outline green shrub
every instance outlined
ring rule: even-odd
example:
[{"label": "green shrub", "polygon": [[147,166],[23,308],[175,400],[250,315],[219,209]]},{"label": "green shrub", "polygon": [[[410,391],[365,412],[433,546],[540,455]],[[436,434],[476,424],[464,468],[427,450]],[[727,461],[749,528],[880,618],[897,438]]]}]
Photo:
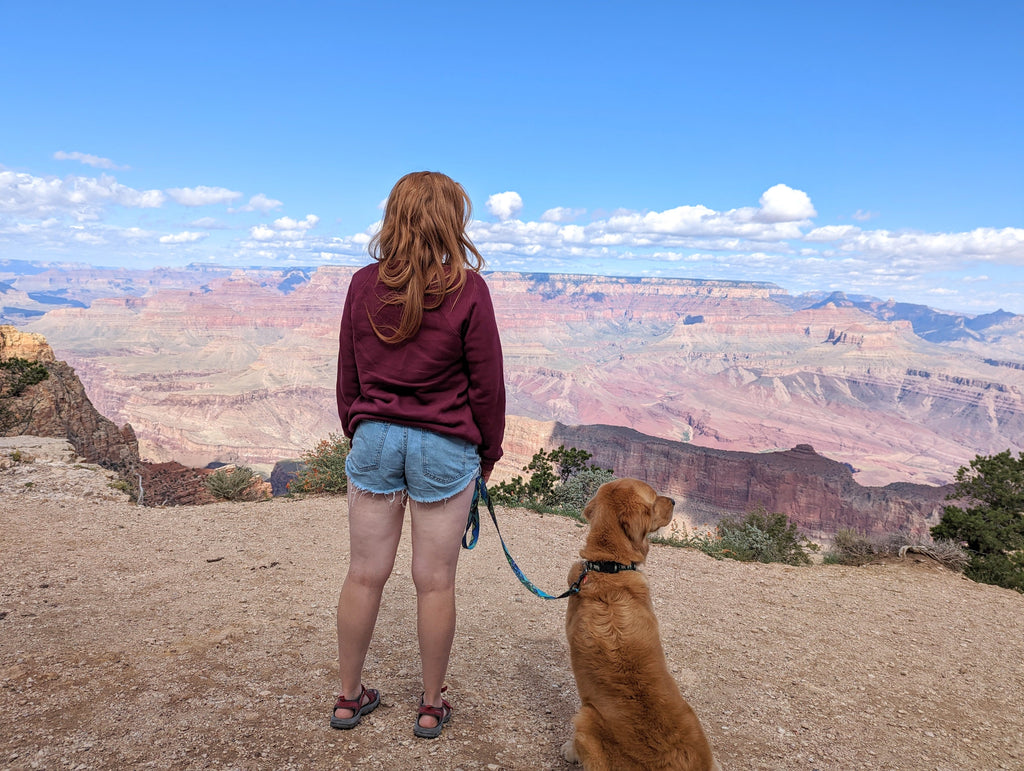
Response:
[{"label": "green shrub", "polygon": [[810,564],[811,560],[807,550],[816,551],[819,547],[800,534],[795,524],[791,523],[785,515],[780,513],[769,514],[762,509],[747,514],[743,520],[726,519],[719,524],[723,553],[740,561],[777,562],[793,565]]},{"label": "green shrub", "polygon": [[0,362],[0,397],[18,397],[29,387],[49,378],[49,373],[43,364],[26,360],[18,357],[13,357]]},{"label": "green shrub", "polygon": [[697,549],[717,559],[729,558],[740,561],[769,563],[774,562],[795,565],[810,564],[811,560],[808,551],[817,551],[819,547],[800,533],[795,524],[791,523],[785,515],[780,513],[768,514],[762,508],[749,513],[741,521],[733,518],[723,520],[714,531],[701,531],[681,537],[652,539],[656,542]]},{"label": "green shrub", "polygon": [[553,507],[570,512],[578,512],[582,517],[582,512],[587,503],[596,493],[599,487],[615,478],[611,471],[594,467],[590,467],[577,472],[553,489],[549,498]]},{"label": "green shrub", "polygon": [[347,479],[345,471],[345,463],[350,447],[349,441],[346,437],[331,433],[328,439],[321,440],[316,447],[300,456],[304,466],[288,484],[288,493],[293,494],[302,494],[325,493],[338,494],[347,492]]},{"label": "green shrub", "polygon": [[974,581],[993,584],[1024,592],[1024,451],[1015,458],[1009,449],[992,456],[978,456],[956,472],[954,490],[946,499],[959,502],[945,507],[941,522],[930,531],[937,539],[948,539],[964,544],[971,558],[963,573]]},{"label": "green shrub", "polygon": [[243,466],[226,466],[216,470],[205,478],[204,483],[207,490],[218,499],[231,501],[240,500],[250,501],[264,498],[265,494],[257,485],[263,480],[250,468]]},{"label": "green shrub", "polygon": [[586,504],[601,485],[615,478],[612,471],[589,463],[592,454],[576,448],[566,448],[562,446],[547,453],[542,447],[522,470],[532,472],[527,480],[518,475],[511,480],[493,485],[489,491],[495,503],[511,506],[516,506],[568,516],[583,521],[582,511]]}]

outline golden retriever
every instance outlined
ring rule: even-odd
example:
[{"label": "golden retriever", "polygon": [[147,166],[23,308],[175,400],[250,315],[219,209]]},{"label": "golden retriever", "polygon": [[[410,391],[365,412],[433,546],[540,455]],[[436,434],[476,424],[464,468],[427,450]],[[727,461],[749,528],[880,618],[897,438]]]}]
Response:
[{"label": "golden retriever", "polygon": [[634,568],[643,562],[649,550],[648,535],[671,522],[674,502],[638,479],[620,479],[604,484],[583,510],[589,525],[585,546],[569,574],[570,585],[581,580],[580,591],[570,597],[565,619],[572,668],[582,704],[573,721],[574,736],[561,748],[566,761],[582,763],[586,771],[613,771],[626,769],[696,771],[720,771],[699,721],[670,674],[661,641],[645,575]]}]

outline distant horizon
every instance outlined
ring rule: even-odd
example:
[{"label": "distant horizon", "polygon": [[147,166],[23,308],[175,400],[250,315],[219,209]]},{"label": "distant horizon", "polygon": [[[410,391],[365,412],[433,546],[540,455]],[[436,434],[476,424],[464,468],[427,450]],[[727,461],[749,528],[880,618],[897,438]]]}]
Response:
[{"label": "distant horizon", "polygon": [[178,3],[171,7],[114,0],[98,4],[2,4],[0,21],[9,32],[0,51],[0,68],[18,75],[0,81],[0,257],[142,267],[191,263],[300,265],[361,264],[390,189],[405,172],[439,169],[463,185],[475,206],[469,233],[493,270],[775,282],[792,293],[843,291],[978,315],[1001,309],[1024,315],[1024,45],[1024,3],[1014,0],[927,6],[867,0],[853,8],[804,0],[621,4],[481,3],[452,0],[429,4],[311,0],[292,10],[266,3]]},{"label": "distant horizon", "polygon": [[[862,292],[854,292],[838,289],[813,289],[797,292],[774,281],[715,278],[695,276],[658,276],[540,270],[494,269],[487,267],[481,270],[482,275],[495,274],[512,274],[528,276],[542,275],[636,281],[642,280],[692,282],[740,285],[772,289],[795,299],[803,297],[826,297],[840,295],[854,302],[875,301],[925,307],[942,314],[976,317],[1001,313],[1009,313],[1015,316],[1023,315],[1000,307],[993,310],[975,312],[923,303],[918,303],[893,297],[884,297]],[[321,268],[359,268],[362,264],[333,263],[284,265],[278,264],[236,264],[190,263],[182,265],[126,266],[102,265],[66,260],[47,261],[0,258],[0,267],[14,263],[20,263],[37,267],[45,266],[49,269],[72,267],[94,270],[127,271],[147,272],[164,270],[173,271],[257,271],[278,272],[299,271],[315,271]],[[371,264],[368,256],[365,264]]]}]

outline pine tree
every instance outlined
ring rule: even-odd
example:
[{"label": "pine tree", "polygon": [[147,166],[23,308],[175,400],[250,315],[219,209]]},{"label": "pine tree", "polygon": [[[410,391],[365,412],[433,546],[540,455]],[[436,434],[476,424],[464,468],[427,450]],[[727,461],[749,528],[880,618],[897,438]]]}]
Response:
[{"label": "pine tree", "polygon": [[1024,592],[1024,451],[1014,458],[1010,449],[992,456],[978,456],[966,467],[959,468],[955,477],[955,489],[946,499],[959,501],[957,505],[946,506],[940,523],[931,530],[933,537],[954,539],[965,543],[971,555],[971,561],[964,574],[978,582],[994,584]]}]

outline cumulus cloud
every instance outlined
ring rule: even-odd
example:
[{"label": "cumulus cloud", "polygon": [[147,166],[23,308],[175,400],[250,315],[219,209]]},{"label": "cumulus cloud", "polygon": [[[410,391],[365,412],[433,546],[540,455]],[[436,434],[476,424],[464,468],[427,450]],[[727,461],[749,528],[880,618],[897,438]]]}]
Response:
[{"label": "cumulus cloud", "polygon": [[228,203],[242,197],[242,193],[220,187],[198,186],[191,188],[174,188],[166,190],[169,197],[177,203],[186,206],[199,206]]},{"label": "cumulus cloud", "polygon": [[502,221],[506,221],[517,215],[523,209],[523,202],[521,197],[517,192],[511,191],[494,194],[489,197],[486,202],[486,207],[491,214]]},{"label": "cumulus cloud", "polygon": [[[319,223],[319,217],[309,213],[303,220],[298,220],[288,217],[283,217],[276,220],[270,225],[260,224],[250,228],[250,237],[256,242],[276,242],[281,243],[299,241],[305,237],[308,231]],[[295,248],[300,248],[297,243]]]},{"label": "cumulus cloud", "polygon": [[166,199],[164,194],[157,190],[141,191],[118,183],[115,178],[106,175],[96,178],[73,176],[62,178],[50,177],[42,178],[24,172],[0,171],[0,211],[36,218],[44,218],[56,212],[63,211],[80,220],[98,218],[105,206],[118,205],[131,208],[156,208],[162,206]]},{"label": "cumulus cloud", "polygon": [[273,226],[276,230],[283,231],[301,231],[308,230],[316,226],[319,221],[319,217],[309,213],[303,220],[299,221],[293,219],[289,217],[283,217],[274,221]]},{"label": "cumulus cloud", "polygon": [[71,160],[80,162],[93,167],[112,170],[124,170],[131,167],[118,165],[108,158],[101,157],[94,155],[75,151],[71,152],[58,151],[53,154],[53,158],[57,160]]},{"label": "cumulus cloud", "polygon": [[894,232],[886,230],[862,231],[858,229],[840,242],[839,249],[871,256],[884,256],[889,258],[926,259],[937,260],[936,267],[944,261],[960,261],[964,259],[983,260],[1012,265],[1024,266],[1024,228],[979,228],[971,231],[955,233]]},{"label": "cumulus cloud", "polygon": [[159,242],[165,244],[171,244],[194,243],[208,237],[209,233],[185,231],[177,234],[166,235],[159,238]]},{"label": "cumulus cloud", "polygon": [[875,212],[859,209],[852,215],[853,219],[860,221],[867,221],[874,218],[878,216],[878,212]]},{"label": "cumulus cloud", "polygon": [[759,201],[761,207],[758,219],[764,222],[798,222],[814,218],[817,214],[808,195],[804,192],[780,183],[770,188],[763,193]]}]

